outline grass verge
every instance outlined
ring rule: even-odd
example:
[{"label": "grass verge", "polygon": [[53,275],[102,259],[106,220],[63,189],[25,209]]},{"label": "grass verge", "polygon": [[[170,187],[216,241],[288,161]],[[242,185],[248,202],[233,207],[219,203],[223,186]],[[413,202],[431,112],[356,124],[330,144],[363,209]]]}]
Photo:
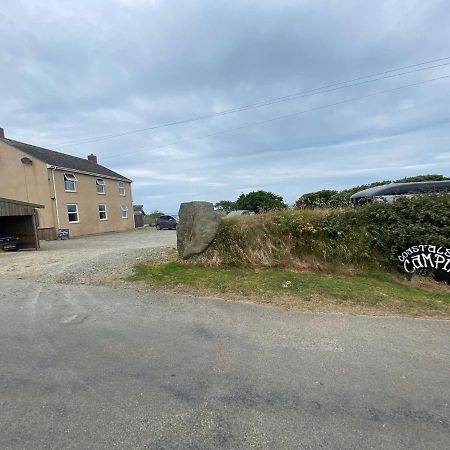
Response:
[{"label": "grass verge", "polygon": [[334,311],[361,314],[394,314],[435,317],[450,319],[450,287],[418,279],[410,283],[406,282],[392,275],[379,272],[354,275],[333,275],[310,272],[295,272],[279,269],[259,271],[253,270],[245,270],[229,267],[205,267],[188,265],[175,262],[162,264],[143,264],[136,266],[134,275],[129,277],[127,281],[143,281],[148,286],[156,289],[223,297],[229,299],[240,299],[277,306],[315,311]]}]

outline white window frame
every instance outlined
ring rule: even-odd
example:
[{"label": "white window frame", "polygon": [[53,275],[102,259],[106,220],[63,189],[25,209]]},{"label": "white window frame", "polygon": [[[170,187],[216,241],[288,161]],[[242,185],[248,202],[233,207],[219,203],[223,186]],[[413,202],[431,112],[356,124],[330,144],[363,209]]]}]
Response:
[{"label": "white window frame", "polygon": [[[96,186],[97,194],[101,195],[105,195],[106,193],[106,185],[104,179],[100,178],[96,178]],[[101,191],[99,191],[99,186],[101,189]]]},{"label": "white window frame", "polygon": [[[68,223],[71,224],[75,224],[80,222],[80,218],[77,204],[72,203],[66,205],[67,215],[68,213]],[[71,221],[70,218],[70,214],[76,214],[77,218],[77,220],[75,221]],[[75,211],[70,212],[69,210],[69,206],[75,206]]]},{"label": "white window frame", "polygon": [[122,204],[121,207],[121,218],[124,219],[128,219],[128,210],[129,210],[127,205]]},{"label": "white window frame", "polygon": [[[67,172],[65,172],[63,176],[64,176],[64,186],[65,192],[77,192],[76,189],[76,182],[78,181],[76,177],[73,173]],[[73,183],[73,189],[68,189],[66,183]]]},{"label": "white window frame", "polygon": [[[98,208],[99,218],[100,221],[104,221],[108,220],[107,209],[107,205],[105,204],[98,204]],[[102,213],[104,213],[104,218],[102,218]],[[101,207],[105,207],[104,208],[102,211]]]},{"label": "white window frame", "polygon": [[121,181],[118,181],[119,193],[120,196],[126,196],[126,189],[125,182]]}]

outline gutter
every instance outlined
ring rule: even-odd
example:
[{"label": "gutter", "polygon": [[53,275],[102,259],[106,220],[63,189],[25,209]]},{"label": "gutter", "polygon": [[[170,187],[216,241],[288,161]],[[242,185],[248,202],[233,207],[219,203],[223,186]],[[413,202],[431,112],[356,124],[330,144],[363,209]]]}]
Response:
[{"label": "gutter", "polygon": [[120,177],[116,177],[108,175],[84,171],[71,168],[62,167],[53,165],[47,164],[47,169],[55,170],[55,169],[63,171],[84,174],[101,178],[114,179],[112,180],[122,181],[130,183],[132,183],[132,180],[126,178]]}]

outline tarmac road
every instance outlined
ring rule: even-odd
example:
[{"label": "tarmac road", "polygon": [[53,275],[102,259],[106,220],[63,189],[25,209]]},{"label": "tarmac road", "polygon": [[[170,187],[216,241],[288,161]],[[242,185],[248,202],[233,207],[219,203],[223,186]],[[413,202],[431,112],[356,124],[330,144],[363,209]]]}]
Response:
[{"label": "tarmac road", "polygon": [[227,449],[268,448],[273,449],[316,448],[406,448],[441,449],[450,447],[450,323],[446,321],[301,313],[250,304],[140,292],[134,289],[48,284],[30,281],[0,279],[0,448],[84,448]]}]

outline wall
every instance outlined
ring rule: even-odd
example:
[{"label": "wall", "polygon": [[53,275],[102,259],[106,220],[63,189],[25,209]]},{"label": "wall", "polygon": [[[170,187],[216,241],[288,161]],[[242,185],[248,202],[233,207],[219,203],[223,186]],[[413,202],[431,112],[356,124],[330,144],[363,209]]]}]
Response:
[{"label": "wall", "polygon": [[[126,196],[120,196],[119,193],[118,181],[106,178],[102,178],[106,184],[105,189],[105,194],[98,194],[96,190],[96,181],[97,177],[73,172],[77,179],[76,186],[76,192],[65,192],[64,187],[64,172],[56,169],[54,173],[60,224],[59,228],[69,228],[71,237],[87,234],[92,234],[133,229],[134,225],[131,187],[131,183],[125,183]],[[78,204],[79,223],[68,223],[67,204]],[[107,204],[107,220],[99,220],[98,204]],[[128,207],[128,219],[121,219],[121,205],[124,204]]]},{"label": "wall", "polygon": [[50,228],[54,227],[54,212],[51,197],[50,188],[46,164],[38,160],[34,159],[31,165],[22,164],[21,158],[30,156],[0,141],[0,197],[44,205],[46,207],[38,211],[39,228]]}]

